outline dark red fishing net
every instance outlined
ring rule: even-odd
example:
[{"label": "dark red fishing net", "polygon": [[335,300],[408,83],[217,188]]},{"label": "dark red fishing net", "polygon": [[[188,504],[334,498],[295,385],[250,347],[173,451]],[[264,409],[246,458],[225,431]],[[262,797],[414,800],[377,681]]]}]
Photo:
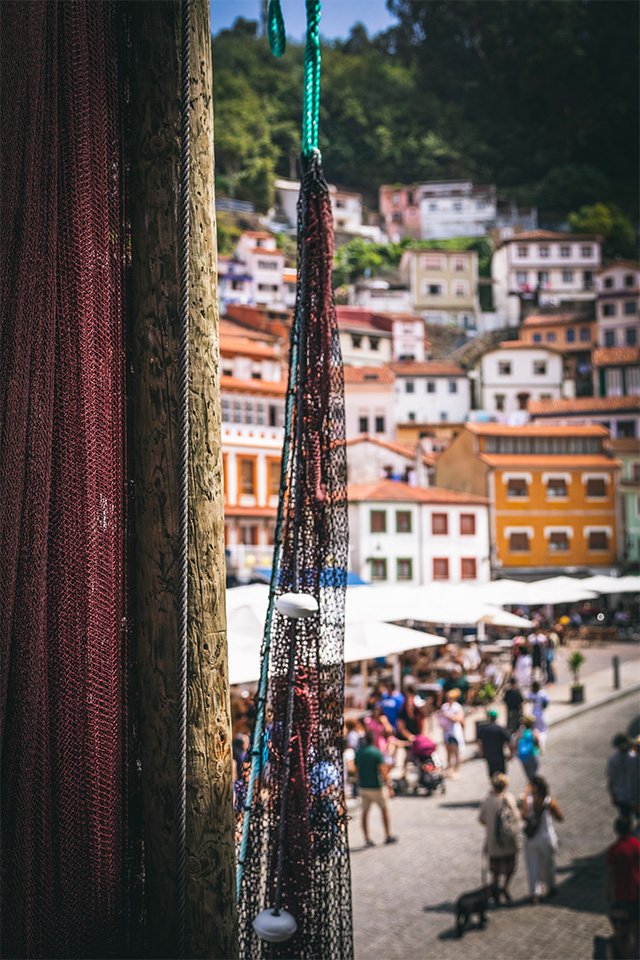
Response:
[{"label": "dark red fishing net", "polygon": [[115,7],[100,0],[2,2],[0,15],[1,115],[0,223],[2,229],[0,431],[0,580],[2,872],[2,955],[9,957],[124,956],[126,791],[123,547],[123,371],[121,273],[123,242]]},{"label": "dark red fishing net", "polygon": [[[298,288],[291,340],[287,423],[270,603],[262,654],[268,657],[265,734],[254,738],[254,751],[259,759],[245,842],[240,844],[240,867],[243,871],[240,901],[240,956],[321,960],[348,960],[352,956],[351,899],[342,752],[344,673],[344,610],[348,553],[347,485],[343,370],[331,281],[333,254],[333,226],[329,191],[316,155],[306,162],[298,207]],[[278,848],[282,842],[282,907],[294,915],[299,928],[292,939],[280,944],[266,944],[256,936],[251,922],[262,909],[275,906],[278,885]],[[291,591],[309,593],[317,599],[320,611],[308,619],[293,621],[275,610],[274,597]],[[286,730],[289,677],[293,678],[293,720],[290,740]],[[284,836],[280,830],[281,798],[288,783]]]}]

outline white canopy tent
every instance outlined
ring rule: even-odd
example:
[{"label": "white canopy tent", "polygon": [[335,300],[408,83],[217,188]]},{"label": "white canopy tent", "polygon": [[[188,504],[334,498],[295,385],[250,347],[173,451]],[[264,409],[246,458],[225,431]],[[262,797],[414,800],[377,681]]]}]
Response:
[{"label": "white canopy tent", "polygon": [[599,594],[607,594],[640,593],[640,576],[635,576],[613,577],[602,575],[596,575],[579,581],[580,585]]}]

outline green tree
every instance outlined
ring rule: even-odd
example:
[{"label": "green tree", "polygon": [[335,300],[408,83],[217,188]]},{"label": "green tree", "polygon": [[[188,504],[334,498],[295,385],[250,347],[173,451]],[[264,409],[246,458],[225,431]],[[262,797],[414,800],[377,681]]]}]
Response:
[{"label": "green tree", "polygon": [[586,205],[569,215],[569,225],[574,232],[599,234],[603,240],[603,255],[610,260],[616,257],[638,258],[638,239],[630,219],[626,216],[614,205],[607,205],[603,203],[598,203],[591,205]]}]

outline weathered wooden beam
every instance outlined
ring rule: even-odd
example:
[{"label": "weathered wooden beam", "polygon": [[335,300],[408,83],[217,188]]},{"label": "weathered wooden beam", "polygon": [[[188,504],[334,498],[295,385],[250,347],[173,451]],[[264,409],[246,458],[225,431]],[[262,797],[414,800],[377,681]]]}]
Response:
[{"label": "weathered wooden beam", "polygon": [[[178,261],[177,216],[179,165],[180,3],[173,0],[139,0],[129,5],[131,24],[131,168],[129,200],[132,234],[129,327],[132,473],[134,484],[136,552],[132,587],[135,601],[135,650],[139,680],[139,736],[142,768],[141,793],[145,867],[145,954],[152,957],[175,957],[176,929],[176,868],[177,722],[176,681],[178,669],[177,567],[178,533]],[[232,806],[231,744],[224,588],[225,579],[214,198],[212,80],[208,0],[193,0],[191,46],[191,216],[189,538],[186,957],[234,958],[237,954],[237,928],[234,886],[234,822]]]}]

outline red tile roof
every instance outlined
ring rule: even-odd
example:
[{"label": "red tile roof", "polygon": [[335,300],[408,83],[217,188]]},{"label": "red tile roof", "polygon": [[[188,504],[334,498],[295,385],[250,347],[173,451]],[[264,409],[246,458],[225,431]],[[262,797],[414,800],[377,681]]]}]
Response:
[{"label": "red tile roof", "polygon": [[[277,508],[254,506],[245,506],[227,505],[225,502],[224,509],[224,515],[230,517],[250,517],[275,518],[277,514]],[[261,549],[257,545],[255,549]]]},{"label": "red tile roof", "polygon": [[626,346],[622,347],[600,348],[593,351],[592,360],[594,366],[604,366],[636,364],[640,361],[640,346]]},{"label": "red tile roof", "polygon": [[527,231],[515,234],[511,237],[503,239],[500,246],[510,243],[514,243],[537,241],[582,241],[600,242],[601,238],[595,234],[576,234],[538,229],[539,230]]},{"label": "red tile roof", "polygon": [[348,499],[353,502],[369,501],[408,502],[428,504],[476,505],[487,505],[490,501],[482,496],[451,491],[435,487],[426,488],[412,486],[402,482],[383,479],[374,483],[349,485],[348,492]]},{"label": "red tile roof", "polygon": [[[364,443],[370,443],[395,453],[408,459],[414,461],[416,456],[415,448],[401,443],[386,440],[367,434],[363,434],[358,437],[347,440],[345,445],[349,446]],[[435,454],[423,453],[422,456],[424,462],[429,465],[435,464],[436,459]]]},{"label": "red tile roof", "polygon": [[597,424],[589,425],[562,425],[528,424],[520,426],[513,426],[496,423],[484,423],[468,422],[465,426],[470,432],[480,436],[505,436],[509,437],[530,436],[608,436],[608,431],[602,426]]},{"label": "red tile roof", "polygon": [[540,400],[536,401],[530,400],[528,406],[528,413],[534,417],[545,416],[554,416],[596,413],[610,413],[620,410],[640,410],[640,396],[625,396],[623,397],[586,397],[563,399]]},{"label": "red tile roof", "polygon": [[273,239],[273,235],[267,232],[263,231],[243,231],[243,236],[245,236],[256,239]]},{"label": "red tile roof", "polygon": [[595,321],[584,317],[584,315],[577,313],[561,313],[563,314],[545,315],[530,315],[523,320],[522,327],[525,328],[543,326],[557,326],[577,323],[588,326],[593,324]]},{"label": "red tile roof", "polygon": [[414,361],[399,361],[389,364],[389,368],[397,375],[412,376],[430,376],[434,377],[441,376],[466,377],[466,373],[463,368],[451,363],[436,361],[426,361],[422,362]]},{"label": "red tile roof", "polygon": [[380,334],[385,333],[390,333],[392,329],[392,320],[383,314],[374,312],[363,308],[338,305],[336,309],[338,324],[342,329],[363,329]]},{"label": "red tile roof", "polygon": [[495,352],[495,350],[524,349],[530,350],[539,349],[546,350],[552,352],[560,353],[561,352],[557,347],[544,343],[538,343],[521,340],[514,340],[512,341],[502,341],[497,347],[486,352],[489,353]]},{"label": "red tile roof", "polygon": [[227,357],[242,356],[249,357],[255,359],[267,359],[278,360],[282,358],[281,350],[276,346],[258,341],[250,337],[221,334],[220,339],[220,354]]},{"label": "red tile roof", "polygon": [[269,256],[273,256],[284,257],[283,251],[276,249],[260,247],[256,246],[256,247],[251,248],[250,252],[254,254]]},{"label": "red tile roof", "polygon": [[495,468],[532,468],[547,469],[551,468],[556,470],[578,468],[616,469],[620,467],[620,462],[604,455],[552,454],[493,454],[481,453],[479,456],[482,461]]},{"label": "red tile roof", "polygon": [[372,367],[357,367],[348,365],[344,367],[344,379],[345,385],[371,383],[372,385],[377,384],[392,384],[396,381],[393,373],[388,366]]},{"label": "red tile roof", "polygon": [[220,379],[221,393],[239,393],[247,395],[253,395],[257,394],[267,396],[282,397],[285,395],[287,386],[286,381],[275,382],[258,380],[245,380],[229,376],[222,375]]}]

